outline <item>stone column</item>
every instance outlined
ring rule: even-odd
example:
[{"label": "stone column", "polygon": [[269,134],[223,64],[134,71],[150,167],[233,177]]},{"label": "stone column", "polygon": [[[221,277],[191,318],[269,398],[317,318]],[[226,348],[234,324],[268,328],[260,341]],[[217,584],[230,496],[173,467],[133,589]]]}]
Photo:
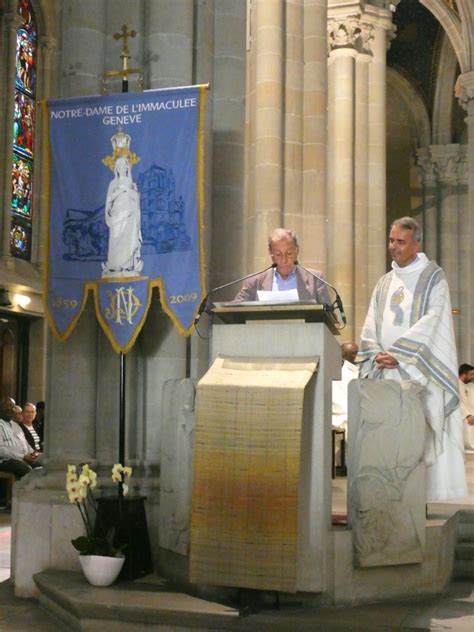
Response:
[{"label": "stone column", "polygon": [[[304,119],[303,115],[304,99],[304,39],[302,29],[304,17],[304,7],[300,0],[293,3],[285,3],[285,41],[286,55],[284,71],[284,81],[285,105],[283,133],[284,137],[283,152],[283,225],[293,228],[302,240],[304,235],[302,211],[303,205],[303,163],[304,141]],[[306,262],[307,258],[302,245],[302,256]],[[310,249],[314,250],[316,245],[312,244]]]},{"label": "stone column", "polygon": [[[474,71],[470,71],[459,76],[456,83],[455,92],[460,103],[467,113],[466,119],[468,143],[467,147],[468,181],[468,204],[467,208],[471,210],[474,208]],[[468,323],[469,339],[469,345],[463,349],[463,354],[472,359],[474,356],[474,334],[472,326],[474,315],[474,287],[472,280],[474,277],[474,261],[472,255],[469,258],[469,272],[467,276],[461,276],[462,290],[465,296],[462,302],[466,307],[462,318]],[[466,223],[462,227],[463,232],[468,236],[470,245],[474,244],[474,220],[471,212]]]},{"label": "stone column", "polygon": [[268,265],[268,256],[264,245],[268,236],[272,229],[282,224],[283,182],[282,172],[283,158],[282,136],[283,128],[283,42],[284,38],[283,23],[283,4],[278,0],[256,0],[252,20],[255,50],[254,117],[254,146],[253,181],[250,185],[253,189],[253,208],[249,209],[247,237],[251,254],[249,258],[253,268],[258,269]]},{"label": "stone column", "polygon": [[368,248],[370,255],[368,274],[371,291],[378,279],[386,270],[386,251],[387,237],[386,214],[386,56],[388,44],[393,32],[392,15],[390,10],[375,7],[367,3],[364,14],[364,21],[373,26],[371,43],[372,61],[369,67],[369,183],[368,191],[369,207],[369,233]]},{"label": "stone column", "polygon": [[147,39],[149,51],[149,88],[158,88],[192,84],[193,56],[193,25],[194,15],[193,0],[176,0],[172,2],[168,0],[156,0],[148,3],[148,32]]},{"label": "stone column", "polygon": [[[215,84],[212,88],[210,94],[213,104],[213,146],[207,154],[207,159],[213,161],[212,210],[212,232],[216,237],[211,241],[211,231],[206,231],[208,240],[206,248],[207,260],[210,264],[209,276],[213,287],[223,284],[239,276],[242,271],[246,224],[243,214],[245,179],[244,173],[245,151],[245,100],[246,86],[245,81],[246,59],[246,16],[244,3],[235,3],[230,12],[229,6],[216,3],[215,25],[216,32],[214,67]],[[226,234],[232,235],[233,248],[229,249]]]},{"label": "stone column", "polygon": [[327,156],[327,0],[303,0],[303,19],[302,32],[304,40],[303,47],[304,62],[303,71],[303,172],[303,198],[302,215],[303,227],[301,237],[303,258],[309,267],[326,271],[327,249],[327,204],[326,200]]},{"label": "stone column", "polygon": [[345,339],[356,339],[365,318],[369,298],[367,269],[368,255],[368,240],[369,128],[368,121],[371,26],[363,21],[358,14],[340,16],[330,11],[328,23],[329,45],[330,49],[328,70],[329,74],[328,109],[328,208],[330,241],[328,276],[338,289],[343,299],[348,322],[344,335]]},{"label": "stone column", "polygon": [[85,0],[78,3],[74,0],[65,0],[61,6],[63,20],[61,82],[61,96],[72,96],[94,94],[100,94],[102,90],[103,73],[105,69],[106,23],[106,0]]},{"label": "stone column", "polygon": [[[34,176],[35,184],[34,189],[35,195],[38,199],[38,211],[33,217],[33,230],[37,238],[33,243],[38,264],[41,270],[45,259],[45,241],[39,237],[43,234],[43,226],[49,211],[47,207],[49,200],[49,179],[50,175],[47,170],[47,153],[48,149],[47,130],[43,123],[42,117],[38,115],[37,124],[37,138],[41,138],[41,160],[36,160]],[[56,38],[43,36],[39,38],[38,59],[38,70],[40,74],[38,84],[38,98],[46,98],[55,93],[54,87],[56,78],[57,44]]]},{"label": "stone column", "polygon": [[423,230],[424,234],[423,243],[423,249],[429,258],[438,261],[439,257],[438,240],[438,227],[437,208],[436,191],[437,187],[436,182],[436,176],[430,154],[430,149],[425,147],[417,150],[416,155],[418,164],[422,173],[423,201]]},{"label": "stone column", "polygon": [[356,49],[343,47],[333,50],[329,57],[328,80],[329,85],[328,104],[328,204],[330,247],[328,255],[328,264],[327,276],[339,291],[343,300],[348,321],[347,335],[351,337],[354,320],[354,303],[353,299],[354,283],[354,124],[354,59],[357,53]]},{"label": "stone column", "polygon": [[[457,186],[457,169],[459,161],[459,145],[455,144],[430,146],[430,152],[438,182],[439,215],[440,219],[440,242],[439,263],[443,268],[448,281],[453,309],[459,309],[458,240],[458,209]],[[458,336],[458,321],[454,320],[456,336]]]},{"label": "stone column", "polygon": [[459,322],[459,363],[465,362],[465,357],[468,357],[470,362],[471,355],[466,355],[470,347],[470,339],[472,326],[468,317],[469,311],[469,292],[465,291],[471,286],[471,278],[470,273],[471,269],[472,247],[469,231],[465,229],[470,225],[471,208],[469,205],[469,165],[467,155],[467,145],[460,145],[460,160],[458,166],[458,197],[459,219],[458,263],[459,289],[459,302],[458,306],[460,311],[456,318]]},{"label": "stone column", "polygon": [[369,238],[368,223],[369,215],[368,211],[369,197],[369,130],[370,126],[369,113],[369,65],[373,57],[366,53],[360,53],[356,56],[355,79],[355,115],[354,184],[355,188],[354,201],[354,320],[353,340],[358,341],[366,315],[372,288],[369,288],[368,268],[369,260],[368,244]]}]

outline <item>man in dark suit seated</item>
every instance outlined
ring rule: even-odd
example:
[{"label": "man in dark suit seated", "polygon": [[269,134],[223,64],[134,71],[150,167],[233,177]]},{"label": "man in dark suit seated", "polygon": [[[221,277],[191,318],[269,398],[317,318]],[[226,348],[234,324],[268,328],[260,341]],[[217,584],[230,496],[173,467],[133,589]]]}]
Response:
[{"label": "man in dark suit seated", "polygon": [[270,235],[268,241],[268,248],[274,267],[259,274],[247,280],[233,301],[254,301],[259,300],[258,292],[263,290],[276,292],[288,290],[297,290],[298,300],[303,301],[316,300],[317,303],[324,304],[330,303],[324,278],[321,272],[317,270],[308,270],[298,265],[299,246],[297,236],[291,229],[277,228]]}]

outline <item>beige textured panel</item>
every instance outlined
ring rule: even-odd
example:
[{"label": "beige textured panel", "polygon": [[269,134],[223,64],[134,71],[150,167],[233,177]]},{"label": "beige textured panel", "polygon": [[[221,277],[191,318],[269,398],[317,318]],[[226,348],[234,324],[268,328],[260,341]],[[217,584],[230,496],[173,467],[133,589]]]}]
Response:
[{"label": "beige textured panel", "polygon": [[190,565],[191,582],[292,592],[296,590],[298,487],[300,467],[300,445],[304,390],[318,364],[307,359],[287,359],[259,360],[217,358],[198,386],[195,446]]}]

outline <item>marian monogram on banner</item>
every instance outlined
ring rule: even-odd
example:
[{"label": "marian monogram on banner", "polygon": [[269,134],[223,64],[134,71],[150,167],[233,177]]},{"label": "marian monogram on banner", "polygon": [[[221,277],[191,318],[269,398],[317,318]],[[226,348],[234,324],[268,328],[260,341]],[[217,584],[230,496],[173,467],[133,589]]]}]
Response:
[{"label": "marian monogram on banner", "polygon": [[98,319],[116,351],[129,351],[144,322],[151,300],[153,288],[158,288],[161,304],[180,332],[186,335],[191,331],[193,320],[204,291],[201,237],[203,202],[203,157],[202,138],[205,86],[194,86],[186,88],[49,101],[47,107],[51,160],[51,195],[47,273],[46,310],[52,329],[61,340],[67,338],[75,327],[86,302],[88,290],[93,291]]},{"label": "marian monogram on banner", "polygon": [[109,299],[109,306],[105,311],[105,317],[109,320],[114,321],[117,325],[122,325],[126,323],[133,325],[133,318],[138,312],[141,305],[140,301],[134,293],[134,289],[130,286],[116,288],[114,292],[108,290],[107,295]]}]

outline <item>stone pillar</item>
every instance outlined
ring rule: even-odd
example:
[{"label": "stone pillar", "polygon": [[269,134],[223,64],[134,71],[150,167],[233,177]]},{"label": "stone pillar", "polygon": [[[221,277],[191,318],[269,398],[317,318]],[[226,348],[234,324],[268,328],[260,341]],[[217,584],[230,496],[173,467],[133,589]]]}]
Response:
[{"label": "stone pillar", "polygon": [[284,94],[285,104],[283,134],[283,221],[284,225],[292,228],[300,236],[304,235],[302,211],[303,203],[303,173],[304,127],[303,109],[304,103],[304,39],[302,31],[304,8],[301,2],[285,3],[285,24],[286,28],[285,39],[286,57],[284,71]]},{"label": "stone pillar", "polygon": [[326,0],[299,0],[289,3],[283,3],[276,0],[258,0],[250,5],[248,31],[249,35],[247,72],[246,145],[246,244],[242,252],[243,272],[265,267],[269,262],[265,244],[269,233],[275,227],[284,225],[299,232],[301,244],[301,261],[307,266],[325,269],[326,251],[326,81],[327,74],[326,59]]},{"label": "stone pillar", "polygon": [[65,97],[101,93],[105,61],[106,0],[85,0],[78,3],[74,0],[65,0],[62,4],[63,30],[62,40],[61,95]]},{"label": "stone pillar", "polygon": [[176,0],[172,2],[168,0],[156,0],[148,3],[148,31],[147,40],[149,51],[149,88],[163,88],[175,86],[192,84],[193,59],[193,36],[194,4],[193,0]]},{"label": "stone pillar", "polygon": [[459,320],[459,363],[465,362],[465,357],[472,357],[466,354],[470,347],[470,339],[472,327],[468,317],[469,311],[469,293],[465,290],[471,286],[471,278],[470,273],[471,269],[472,245],[469,232],[466,228],[470,225],[471,208],[469,205],[469,165],[467,155],[467,145],[460,145],[460,160],[458,166],[458,197],[459,219],[458,263],[459,277],[459,302],[458,306],[460,311],[455,320]]},{"label": "stone pillar", "polygon": [[361,329],[364,323],[371,294],[371,288],[369,288],[368,269],[369,255],[367,246],[369,238],[368,232],[369,174],[369,145],[368,141],[370,124],[369,115],[369,87],[368,83],[369,67],[372,57],[368,54],[360,53],[356,56],[355,77],[355,115],[354,184],[355,188],[354,199],[354,318],[353,340],[359,341]]},{"label": "stone pillar", "polygon": [[304,141],[303,152],[303,208],[303,228],[301,232],[302,255],[307,266],[326,271],[327,249],[327,205],[326,201],[327,155],[327,0],[304,0],[302,34],[304,39],[303,50],[304,57],[303,78],[303,137]]},{"label": "stone pillar", "polygon": [[[459,309],[458,242],[458,208],[457,185],[457,168],[459,161],[459,145],[454,143],[449,145],[434,145],[430,146],[431,157],[438,180],[438,191],[440,226],[439,225],[440,242],[439,263],[443,268],[448,281],[453,309]],[[458,339],[458,320],[454,321],[456,335]]]},{"label": "stone pillar", "polygon": [[422,176],[423,198],[423,230],[424,234],[423,243],[423,249],[429,259],[439,260],[438,237],[437,198],[436,197],[436,176],[430,154],[429,148],[424,147],[417,150],[417,163],[421,170]]},{"label": "stone pillar", "polygon": [[368,4],[365,8],[364,20],[373,27],[371,44],[372,62],[369,67],[369,184],[368,188],[369,210],[369,231],[368,250],[371,254],[368,268],[369,288],[372,289],[380,276],[386,271],[386,250],[387,238],[386,215],[386,56],[388,44],[393,32],[392,14],[389,9],[378,8]]},{"label": "stone pillar", "polygon": [[283,70],[284,58],[283,4],[278,0],[256,0],[252,23],[255,40],[254,134],[253,197],[254,205],[249,214],[248,233],[248,243],[253,254],[250,258],[254,267],[258,269],[268,265],[268,256],[264,245],[271,230],[283,223],[282,205],[283,176],[282,172],[283,158]]},{"label": "stone pillar", "polygon": [[[32,242],[35,250],[35,258],[41,270],[45,259],[45,241],[39,237],[43,234],[43,226],[49,211],[47,207],[49,200],[49,179],[50,175],[47,168],[48,160],[47,154],[48,150],[47,130],[40,115],[37,120],[37,138],[41,138],[41,160],[36,160],[35,164],[34,181],[35,179],[34,194],[38,201],[38,212],[33,215],[33,233],[38,237]],[[39,40],[38,57],[38,70],[40,74],[38,84],[38,98],[46,98],[55,93],[54,87],[56,78],[55,65],[57,58],[57,38],[41,36]]]},{"label": "stone pillar", "polygon": [[354,303],[353,299],[354,283],[354,168],[354,73],[356,49],[343,47],[334,49],[329,56],[328,80],[329,84],[328,109],[328,201],[329,231],[331,247],[328,254],[328,264],[327,276],[338,289],[343,300],[348,321],[348,330],[347,334],[350,338],[354,321]]},{"label": "stone pillar", "polygon": [[[241,275],[245,245],[245,220],[242,213],[244,202],[245,177],[244,173],[245,151],[245,99],[246,87],[245,80],[246,58],[246,16],[244,3],[234,3],[231,12],[228,5],[216,2],[215,11],[215,26],[216,32],[214,67],[215,85],[210,89],[213,105],[213,146],[207,154],[207,159],[212,161],[213,178],[212,199],[212,231],[216,238],[211,242],[209,233],[206,249],[207,259],[211,263],[209,273],[213,288]],[[226,234],[232,235],[233,247],[229,249]]]},{"label": "stone pillar", "polygon": [[343,335],[347,340],[357,339],[364,321],[369,300],[368,275],[369,179],[369,101],[372,28],[358,13],[340,16],[340,9],[329,10],[328,29],[330,51],[328,68],[329,72],[328,107],[328,208],[330,241],[328,276],[338,289],[343,299],[348,323]]},{"label": "stone pillar", "polygon": [[[459,76],[455,88],[456,96],[460,103],[467,113],[466,119],[468,144],[467,149],[468,180],[467,184],[468,188],[468,203],[467,208],[471,211],[474,207],[474,71],[470,71]],[[472,359],[474,356],[474,333],[472,328],[472,324],[474,316],[474,287],[472,281],[474,277],[474,264],[473,257],[469,256],[469,272],[467,277],[461,276],[461,285],[464,296],[462,302],[465,306],[463,317],[468,324],[469,338],[469,345],[463,349],[463,354]],[[471,212],[466,223],[462,227],[463,232],[468,236],[470,246],[474,241],[474,220]]]}]

